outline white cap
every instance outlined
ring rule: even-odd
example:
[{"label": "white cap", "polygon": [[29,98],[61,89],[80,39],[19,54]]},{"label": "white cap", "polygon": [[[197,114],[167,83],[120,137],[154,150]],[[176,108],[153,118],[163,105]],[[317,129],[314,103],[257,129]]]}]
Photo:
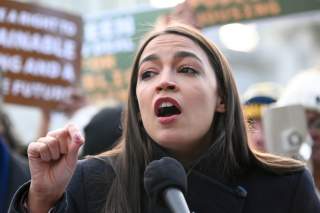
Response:
[{"label": "white cap", "polygon": [[283,106],[290,105],[299,104],[309,109],[314,110],[320,111],[320,69],[314,69],[308,70],[300,73],[293,77],[290,81],[279,99],[277,103],[278,106]]},{"label": "white cap", "polygon": [[[250,86],[245,92],[242,97],[244,104],[249,104],[252,102],[258,104],[269,104],[278,100],[283,90],[282,86],[276,83],[272,82],[260,82]],[[262,97],[270,99],[270,103],[265,103],[257,98]]]}]

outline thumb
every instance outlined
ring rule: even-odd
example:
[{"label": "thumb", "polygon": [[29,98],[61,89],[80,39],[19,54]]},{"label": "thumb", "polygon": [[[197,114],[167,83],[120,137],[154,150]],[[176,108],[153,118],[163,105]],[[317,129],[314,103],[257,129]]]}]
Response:
[{"label": "thumb", "polygon": [[77,161],[78,157],[78,152],[80,148],[84,143],[84,139],[80,131],[75,125],[71,124],[67,126],[67,130],[69,133],[71,140],[69,144],[68,145],[68,151],[67,160],[69,163],[74,162],[74,163]]}]

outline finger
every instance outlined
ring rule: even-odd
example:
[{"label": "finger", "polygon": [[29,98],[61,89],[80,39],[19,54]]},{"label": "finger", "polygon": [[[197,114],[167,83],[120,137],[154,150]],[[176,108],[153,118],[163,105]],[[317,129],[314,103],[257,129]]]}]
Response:
[{"label": "finger", "polygon": [[52,131],[50,131],[47,135],[48,137],[52,137],[57,139],[59,142],[59,147],[60,153],[65,154],[69,153],[68,152],[68,141],[71,139],[69,134],[67,130],[67,129],[63,128],[65,129],[59,129]]},{"label": "finger", "polygon": [[63,154],[67,154],[68,152],[68,141],[66,140],[59,140],[59,145],[60,153]]},{"label": "finger", "polygon": [[39,158],[41,157],[40,154],[39,146],[37,142],[31,142],[28,146],[27,152],[29,160],[31,158]]},{"label": "finger", "polygon": [[66,127],[66,129],[73,142],[83,144],[84,142],[84,140],[81,132],[77,126],[73,124],[68,124]]},{"label": "finger", "polygon": [[65,140],[69,140],[70,138],[69,134],[66,128],[59,128],[61,129],[54,130],[47,133],[47,136],[49,136]]},{"label": "finger", "polygon": [[43,161],[49,162],[52,159],[51,156],[49,148],[47,144],[42,142],[37,141],[38,149],[39,149],[40,157]]},{"label": "finger", "polygon": [[84,140],[79,129],[74,125],[72,124],[68,124],[66,127],[67,130],[71,138],[71,143],[69,143],[68,152],[69,150],[68,156],[68,160],[75,161],[77,160],[78,156],[78,152],[80,147],[84,144]]},{"label": "finger", "polygon": [[[68,136],[68,138],[66,137],[60,137],[46,136],[50,139],[50,143],[54,141],[56,141],[56,146],[58,147],[52,147],[52,148],[57,149],[58,149],[59,153],[62,154],[67,154],[68,152],[68,140],[70,140]],[[49,144],[49,147],[51,151],[51,145],[51,144]]]},{"label": "finger", "polygon": [[59,141],[59,140],[53,137],[49,136],[45,137],[38,139],[38,142],[46,143],[49,149],[51,159],[49,160],[58,160],[60,157],[62,153],[60,152]]}]

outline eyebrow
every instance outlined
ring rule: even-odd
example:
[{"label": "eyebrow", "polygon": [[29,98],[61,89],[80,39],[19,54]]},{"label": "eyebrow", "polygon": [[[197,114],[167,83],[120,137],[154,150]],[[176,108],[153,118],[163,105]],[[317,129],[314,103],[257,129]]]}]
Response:
[{"label": "eyebrow", "polygon": [[160,59],[156,54],[152,54],[146,57],[139,63],[139,68],[144,62],[151,61],[155,61]]},{"label": "eyebrow", "polygon": [[176,53],[175,52],[174,58],[184,58],[189,57],[193,58],[197,60],[201,63],[202,63],[201,59],[195,54],[190,52],[184,51],[180,51]]},{"label": "eyebrow", "polygon": [[[180,51],[174,54],[174,58],[182,58],[191,57],[197,60],[201,63],[202,63],[201,59],[195,54],[190,52],[184,51]],[[145,62],[149,61],[153,61],[160,60],[160,59],[156,54],[152,54],[146,57],[139,63],[139,67]]]}]

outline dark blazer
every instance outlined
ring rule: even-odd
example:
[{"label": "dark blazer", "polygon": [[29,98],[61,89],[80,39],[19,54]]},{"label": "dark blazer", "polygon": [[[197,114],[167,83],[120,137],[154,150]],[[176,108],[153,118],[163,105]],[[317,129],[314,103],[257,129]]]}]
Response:
[{"label": "dark blazer", "polygon": [[[308,171],[304,170],[285,175],[276,175],[259,168],[253,168],[235,185],[229,185],[223,184],[215,179],[197,170],[193,170],[188,176],[188,192],[186,198],[191,212],[198,213],[300,213],[316,213],[320,212],[320,202],[316,195],[313,181]],[[74,175],[63,197],[57,203],[52,212],[68,212],[72,213],[101,212],[106,202],[106,198],[115,174],[113,169],[107,159],[91,159],[79,161]],[[16,194],[9,210],[10,213],[23,212],[22,203],[29,187],[29,183],[25,183]],[[168,209],[152,203],[147,197],[143,203],[144,212],[153,213],[170,213]]]},{"label": "dark blazer", "polygon": [[8,188],[8,193],[6,198],[4,202],[4,209],[8,209],[11,200],[14,194],[21,185],[30,179],[30,174],[28,165],[26,160],[18,155],[11,152],[10,154],[9,152],[9,167]]}]

